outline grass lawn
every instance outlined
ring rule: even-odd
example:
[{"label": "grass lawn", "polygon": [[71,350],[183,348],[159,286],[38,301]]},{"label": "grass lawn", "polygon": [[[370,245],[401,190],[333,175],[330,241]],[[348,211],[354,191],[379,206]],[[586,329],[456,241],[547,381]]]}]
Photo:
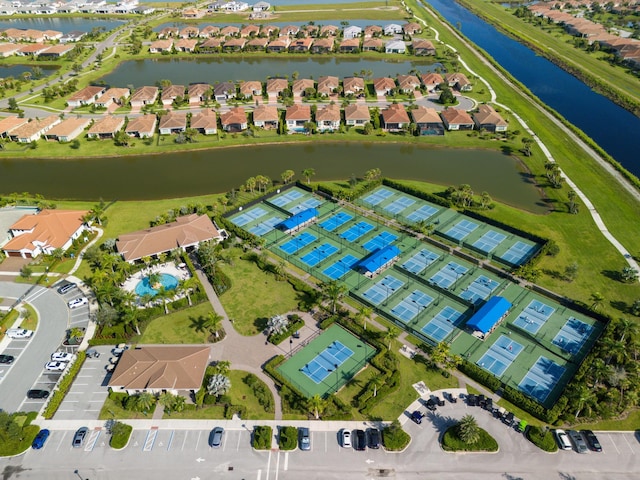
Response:
[{"label": "grass lawn", "polygon": [[[264,419],[265,420],[272,420],[276,417],[273,412],[266,412],[264,408],[259,404],[253,393],[253,389],[244,382],[244,379],[248,377],[249,373],[241,370],[231,370],[229,376],[231,383],[231,388],[228,394],[231,398],[234,405],[244,405],[247,409],[247,419],[252,420]],[[259,379],[257,380],[267,388],[266,384]]]},{"label": "grass lawn", "polygon": [[152,410],[146,415],[140,412],[135,412],[124,409],[107,397],[100,412],[99,417],[100,420],[115,419],[151,419],[157,404],[152,407]]},{"label": "grass lawn", "polygon": [[210,419],[220,419],[224,418],[224,407],[216,405],[205,405],[197,410],[195,405],[191,404],[185,406],[185,409],[181,412],[172,412],[170,415],[164,414],[162,419],[201,419],[205,420]]},{"label": "grass lawn", "polygon": [[276,281],[274,275],[263,272],[252,262],[240,258],[241,250],[235,249],[230,252],[234,265],[223,264],[219,266],[231,280],[233,286],[219,298],[227,313],[234,321],[234,328],[242,335],[256,335],[264,330],[267,320],[277,314],[282,314],[296,309],[298,302],[298,295],[287,281]]},{"label": "grass lawn", "polygon": [[482,451],[491,452],[496,452],[498,449],[498,445],[495,439],[487,432],[479,427],[479,440],[472,444],[467,444],[460,439],[457,434],[457,426],[453,426],[444,433],[442,441],[442,446],[445,451],[461,451],[478,452]]},{"label": "grass lawn", "polygon": [[617,420],[604,420],[597,422],[576,425],[576,428],[596,430],[618,430],[627,431],[638,430],[640,423],[640,410],[637,409],[629,413],[629,414],[626,418]]},{"label": "grass lawn", "polygon": [[0,331],[4,332],[11,327],[18,317],[19,313],[17,310],[13,310],[9,312],[1,319],[0,324]]},{"label": "grass lawn", "polygon": [[[369,365],[342,388],[337,394],[338,398],[348,405],[352,403],[354,396],[361,392],[362,388],[373,378],[379,375],[380,371],[371,365]],[[367,418],[360,413],[357,408],[354,407],[351,412],[351,420],[366,420]]]},{"label": "grass lawn", "polygon": [[145,344],[198,344],[207,343],[209,332],[204,329],[199,329],[199,323],[198,319],[206,317],[208,313],[214,310],[209,302],[205,302],[198,305],[167,315],[162,316],[151,321],[138,341],[138,343]]},{"label": "grass lawn", "polygon": [[21,328],[35,331],[37,327],[38,321],[38,315],[34,308],[29,304],[24,304],[24,308],[28,314],[21,323]]}]

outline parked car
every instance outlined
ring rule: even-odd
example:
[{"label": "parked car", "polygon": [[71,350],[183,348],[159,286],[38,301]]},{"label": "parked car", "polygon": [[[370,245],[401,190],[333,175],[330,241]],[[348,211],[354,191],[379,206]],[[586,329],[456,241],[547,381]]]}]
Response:
[{"label": "parked car", "polygon": [[13,363],[15,359],[14,356],[1,354],[3,355],[0,355],[0,364],[11,364]]},{"label": "parked car", "polygon": [[71,353],[61,352],[56,352],[51,355],[51,360],[54,361],[69,362],[75,359],[75,355]]},{"label": "parked car", "polygon": [[468,394],[467,397],[467,405],[471,407],[472,406],[476,406],[476,395],[474,394]]},{"label": "parked car", "polygon": [[419,410],[415,410],[411,415],[410,417],[412,421],[413,421],[417,424],[421,424],[423,419],[425,415],[421,412]]},{"label": "parked car", "polygon": [[565,431],[561,429],[556,429],[554,432],[559,448],[563,450],[571,450],[572,448],[571,441],[570,443],[569,437]]},{"label": "parked car", "polygon": [[368,447],[372,449],[379,449],[380,445],[380,438],[381,440],[380,431],[376,428],[369,428],[367,432],[368,443]]},{"label": "parked car", "polygon": [[431,411],[436,411],[437,409],[437,403],[434,399],[430,398],[425,404],[426,408]]},{"label": "parked car", "polygon": [[88,304],[88,299],[85,297],[82,297],[75,299],[68,302],[68,307],[71,309],[79,308],[80,307]]},{"label": "parked car", "polygon": [[356,431],[355,429],[354,444],[354,449],[359,451],[363,451],[366,450],[367,443],[365,430],[358,429]]},{"label": "parked car", "polygon": [[581,432],[584,437],[589,447],[592,451],[598,452],[602,452],[602,447],[593,431],[589,430],[582,430]]},{"label": "parked car", "polygon": [[78,286],[74,283],[68,282],[70,283],[66,283],[58,288],[57,290],[59,294],[63,295],[69,292],[77,287]]},{"label": "parked car", "polygon": [[588,450],[587,445],[583,437],[580,432],[574,430],[570,430],[566,433],[568,433],[574,445],[575,449],[578,453],[587,453]]},{"label": "parked car", "polygon": [[100,357],[100,353],[97,350],[93,349],[88,349],[86,352],[86,357],[89,358],[98,358]]},{"label": "parked car", "polygon": [[304,427],[300,427],[298,430],[299,436],[299,445],[301,450],[307,451],[311,449],[310,438],[310,433],[309,428]]},{"label": "parked car", "polygon": [[342,447],[347,448],[351,448],[351,431],[347,429],[343,429],[341,432],[341,443]]},{"label": "parked car", "polygon": [[44,445],[50,434],[50,431],[47,429],[43,429],[38,432],[38,433],[34,439],[32,446],[33,449],[41,449]]},{"label": "parked car", "polygon": [[211,432],[209,438],[209,445],[213,448],[218,448],[221,446],[224,433],[224,429],[221,427],[215,427]]},{"label": "parked car", "polygon": [[50,361],[52,362],[48,362],[45,366],[45,369],[49,371],[64,371],[67,366],[67,362],[54,361]]},{"label": "parked car", "polygon": [[50,393],[48,390],[38,389],[33,389],[28,391],[26,396],[30,399],[47,399]]},{"label": "parked car", "polygon": [[8,338],[17,339],[26,339],[31,338],[34,332],[30,330],[19,328],[11,328],[6,331],[6,335]]},{"label": "parked car", "polygon": [[74,436],[72,444],[74,448],[79,448],[83,446],[88,432],[88,428],[86,427],[80,427],[76,432]]}]

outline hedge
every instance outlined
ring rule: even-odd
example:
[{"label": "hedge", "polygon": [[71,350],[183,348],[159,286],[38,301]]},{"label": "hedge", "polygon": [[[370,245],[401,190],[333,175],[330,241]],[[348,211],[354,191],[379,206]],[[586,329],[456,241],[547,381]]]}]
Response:
[{"label": "hedge", "polygon": [[530,441],[535,445],[544,451],[549,452],[555,452],[559,449],[553,437],[553,434],[549,430],[547,426],[545,429],[537,426],[528,426],[525,436]]},{"label": "hedge", "polygon": [[297,446],[297,428],[292,426],[285,426],[283,427],[279,427],[279,431],[278,442],[280,450],[294,450]]},{"label": "hedge", "polygon": [[411,439],[410,435],[404,431],[396,419],[392,424],[382,429],[382,442],[386,450],[393,451],[401,451],[408,445]]},{"label": "hedge", "polygon": [[498,443],[490,434],[483,429],[479,427],[479,440],[473,444],[467,444],[460,439],[458,435],[458,425],[454,425],[446,430],[442,438],[442,448],[446,451],[463,451],[478,452],[482,451],[491,452],[496,452],[498,449]]},{"label": "hedge", "polygon": [[237,414],[241,418],[246,418],[247,414],[247,409],[244,405],[239,405],[225,404],[224,415],[224,419],[232,419],[234,414]]},{"label": "hedge", "polygon": [[76,361],[69,367],[57,386],[49,400],[42,416],[46,419],[52,419],[69,390],[74,380],[81,368],[86,358],[86,353],[83,351],[79,351],[77,355]]},{"label": "hedge", "polygon": [[259,404],[264,408],[266,412],[273,412],[274,410],[273,397],[271,392],[265,384],[253,373],[249,373],[242,381],[251,388],[253,395],[257,399]]},{"label": "hedge", "polygon": [[257,450],[270,450],[272,445],[272,426],[255,426],[253,431],[252,440],[252,447]]},{"label": "hedge", "polygon": [[268,341],[275,345],[279,344],[294,333],[296,331],[300,330],[305,324],[304,320],[299,317],[298,316],[298,320],[294,322],[289,324],[286,330],[280,333],[273,333],[268,336]]},{"label": "hedge", "polygon": [[446,208],[451,208],[452,204],[448,199],[432,194],[423,191],[413,187],[408,186],[387,178],[382,179],[382,184],[416,197],[435,204],[442,206]]}]

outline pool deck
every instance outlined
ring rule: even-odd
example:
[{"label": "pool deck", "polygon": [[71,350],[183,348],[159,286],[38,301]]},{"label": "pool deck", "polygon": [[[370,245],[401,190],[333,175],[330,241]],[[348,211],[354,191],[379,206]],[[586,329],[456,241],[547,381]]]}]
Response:
[{"label": "pool deck", "polygon": [[159,265],[143,269],[127,279],[121,286],[125,291],[134,292],[137,285],[142,279],[152,273],[165,273],[173,276],[179,280],[182,281],[190,278],[190,274],[187,268],[182,269],[177,267],[174,263],[171,262]]}]

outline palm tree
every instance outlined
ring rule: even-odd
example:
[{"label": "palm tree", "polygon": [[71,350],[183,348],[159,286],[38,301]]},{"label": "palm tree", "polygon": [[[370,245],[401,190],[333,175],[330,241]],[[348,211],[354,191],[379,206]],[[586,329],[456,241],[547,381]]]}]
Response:
[{"label": "palm tree", "polygon": [[205,325],[208,330],[209,330],[210,334],[215,335],[217,339],[219,335],[220,325],[223,319],[221,315],[214,311],[208,313],[206,318]]},{"label": "palm tree", "polygon": [[177,412],[179,412],[183,411],[186,405],[186,401],[185,397],[178,395],[174,398],[173,410]]},{"label": "palm tree", "polygon": [[467,444],[475,444],[480,438],[480,429],[475,418],[471,415],[465,415],[460,421],[457,426],[457,430],[460,440]]},{"label": "palm tree", "polygon": [[570,214],[577,214],[578,212],[578,205],[575,199],[576,199],[577,195],[575,191],[571,190],[568,193],[568,198],[569,202],[568,205],[568,209]]},{"label": "palm tree", "polygon": [[231,387],[231,383],[229,378],[224,375],[220,374],[216,374],[211,377],[207,386],[207,392],[211,395],[215,396],[219,396],[225,394],[229,391]]},{"label": "palm tree", "polygon": [[281,178],[284,184],[291,182],[291,181],[295,175],[295,171],[289,169],[287,170],[286,170],[281,174]]},{"label": "palm tree", "polygon": [[442,365],[446,363],[450,355],[450,346],[445,342],[439,342],[436,346],[430,353],[431,359],[438,365]]},{"label": "palm tree", "polygon": [[638,336],[640,329],[639,325],[635,322],[629,320],[625,318],[619,318],[615,325],[615,329],[619,332],[621,336],[619,339],[620,342],[624,342],[625,338],[629,336],[631,340]]},{"label": "palm tree", "polygon": [[228,361],[219,361],[214,365],[215,373],[227,376],[229,374],[230,370],[231,363]]},{"label": "palm tree", "polygon": [[168,311],[167,299],[168,300],[173,297],[174,293],[173,290],[167,290],[164,286],[160,286],[160,287],[157,292],[156,297],[162,301],[166,316],[169,312]]},{"label": "palm tree", "polygon": [[629,266],[625,266],[622,270],[621,275],[621,279],[626,283],[632,283],[638,280],[638,272],[633,268]]},{"label": "palm tree", "polygon": [[356,315],[356,319],[363,322],[363,327],[365,331],[367,327],[367,320],[371,320],[372,310],[371,308],[364,306],[360,306]]},{"label": "palm tree", "polygon": [[326,403],[318,393],[308,400],[307,404],[309,409],[314,415],[316,420],[318,420],[326,407]]},{"label": "palm tree", "polygon": [[593,377],[594,384],[594,388],[598,388],[602,379],[607,378],[611,375],[612,371],[612,367],[606,364],[604,360],[600,358],[596,358],[592,364],[591,369],[591,373]]},{"label": "palm tree", "polygon": [[169,392],[164,392],[158,397],[158,402],[165,406],[165,412],[169,412],[173,410],[175,404],[176,398],[176,396]]},{"label": "palm tree", "polygon": [[388,344],[388,350],[392,349],[391,348],[391,344],[394,338],[398,335],[399,331],[396,327],[392,326],[390,326],[384,334],[384,339]]},{"label": "palm tree", "polygon": [[310,178],[316,174],[315,169],[311,168],[307,168],[301,171],[302,175],[306,178],[307,184],[310,184]]},{"label": "palm tree", "polygon": [[604,301],[604,297],[600,292],[596,291],[591,294],[591,296],[592,304],[590,308],[595,312],[597,312],[601,306],[603,301]]},{"label": "palm tree", "polygon": [[572,389],[571,395],[572,399],[577,403],[577,409],[575,415],[576,420],[584,408],[590,412],[593,405],[597,398],[594,392],[585,385],[582,385],[576,389]]},{"label": "palm tree", "polygon": [[250,177],[250,178],[246,180],[245,185],[247,189],[248,189],[250,193],[253,193],[256,187],[256,178],[254,177]]},{"label": "palm tree", "polygon": [[150,410],[154,405],[156,401],[156,397],[152,394],[145,391],[137,395],[135,404],[137,409],[141,411],[146,412]]},{"label": "palm tree", "polygon": [[347,292],[347,290],[345,286],[335,281],[327,282],[322,284],[321,289],[324,296],[330,302],[331,306],[332,313],[335,314],[337,309],[337,305],[340,300]]},{"label": "palm tree", "polygon": [[191,295],[192,290],[198,285],[198,281],[195,277],[191,277],[185,280],[184,280],[179,283],[183,292],[184,292],[188,300],[189,306],[192,306]]}]

